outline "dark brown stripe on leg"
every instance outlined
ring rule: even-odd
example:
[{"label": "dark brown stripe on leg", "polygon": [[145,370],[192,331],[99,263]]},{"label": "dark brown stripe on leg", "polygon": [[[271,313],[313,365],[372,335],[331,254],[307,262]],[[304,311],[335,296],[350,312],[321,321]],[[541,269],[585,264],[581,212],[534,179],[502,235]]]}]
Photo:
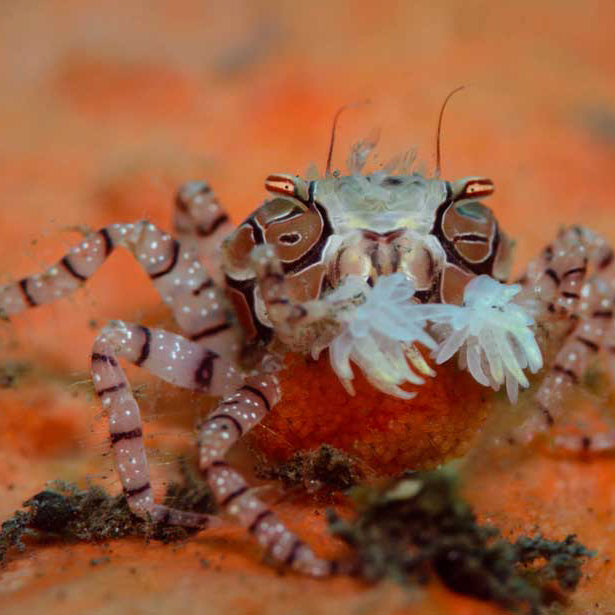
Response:
[{"label": "dark brown stripe on leg", "polygon": [[256,516],[252,522],[248,527],[249,533],[253,534],[257,532],[260,524],[264,519],[268,517],[273,515],[273,512],[268,509],[263,511],[262,511]]},{"label": "dark brown stripe on leg", "polygon": [[204,425],[210,422],[212,422],[218,419],[225,419],[229,421],[233,424],[237,431],[240,437],[243,433],[243,428],[238,420],[234,417],[228,414],[224,413],[218,413],[211,417],[206,420],[203,424]]},{"label": "dark brown stripe on leg", "polygon": [[552,279],[556,285],[557,286],[559,286],[560,282],[560,280],[557,274],[553,269],[549,268],[545,270],[545,275],[546,275]]},{"label": "dark brown stripe on leg", "polygon": [[593,352],[595,353],[599,351],[599,345],[594,342],[580,336],[577,336],[577,340],[588,348]]},{"label": "dark brown stripe on leg", "polygon": [[295,559],[297,555],[298,549],[304,544],[300,539],[295,539],[288,554],[284,561],[284,565],[291,566]]},{"label": "dark brown stripe on leg", "polygon": [[123,491],[126,497],[129,498],[139,495],[149,489],[151,485],[149,481],[140,487],[135,488],[131,489],[123,488]]},{"label": "dark brown stripe on leg", "polygon": [[542,412],[548,427],[552,427],[554,425],[555,421],[551,413],[546,406],[545,406],[541,403],[537,404]]},{"label": "dark brown stripe on leg", "polygon": [[27,287],[28,278],[24,278],[18,281],[18,285],[20,288],[26,302],[30,307],[36,307],[38,304],[30,294]]},{"label": "dark brown stripe on leg", "polygon": [[108,364],[114,367],[116,367],[118,364],[116,360],[113,356],[101,354],[102,353],[93,353],[91,357],[91,362],[103,362]]},{"label": "dark brown stripe on leg", "polygon": [[217,334],[223,331],[230,329],[231,327],[230,323],[225,322],[218,325],[212,326],[190,336],[191,341],[198,341],[206,337],[209,337]]},{"label": "dark brown stripe on leg", "polygon": [[270,412],[271,408],[269,401],[265,395],[257,388],[249,385],[243,385],[240,389],[251,393],[257,396],[263,403],[265,407],[267,412]]},{"label": "dark brown stripe on leg", "polygon": [[155,273],[150,274],[150,279],[156,279],[164,276],[171,272],[175,267],[177,263],[179,255],[180,248],[180,244],[177,240],[173,240],[171,261],[167,267],[163,270]]},{"label": "dark brown stripe on leg", "polygon": [[85,276],[80,273],[74,268],[69,259],[69,256],[64,256],[60,262],[61,264],[67,272],[75,278],[84,283],[87,279],[87,276]]},{"label": "dark brown stripe on leg", "polygon": [[97,391],[97,395],[100,397],[106,394],[112,393],[120,390],[125,388],[126,387],[126,383],[125,382],[121,382],[121,383],[107,387],[99,391]]},{"label": "dark brown stripe on leg", "polygon": [[552,369],[554,372],[559,373],[568,377],[574,384],[578,384],[578,377],[572,370],[565,368],[561,365],[555,364]]},{"label": "dark brown stripe on leg", "polygon": [[615,257],[614,253],[611,249],[606,256],[602,259],[598,265],[599,270],[600,269],[604,269],[611,265]]},{"label": "dark brown stripe on leg", "polygon": [[129,431],[110,433],[110,438],[112,446],[113,445],[122,440],[126,440],[138,438],[143,436],[142,428],[136,428]]},{"label": "dark brown stripe on leg", "polygon": [[568,270],[563,274],[563,278],[565,278],[572,275],[579,274],[585,275],[587,271],[587,269],[584,265],[583,267],[571,268],[573,269]]},{"label": "dark brown stripe on leg", "polygon": [[197,288],[192,291],[193,296],[197,296],[204,290],[214,287],[214,283],[212,279],[210,278],[205,281]]},{"label": "dark brown stripe on leg", "polygon": [[102,228],[99,232],[103,240],[104,245],[105,259],[113,251],[114,247],[113,241],[109,233],[106,228]]},{"label": "dark brown stripe on leg", "polygon": [[220,505],[224,507],[228,506],[233,500],[242,495],[248,491],[248,486],[244,485],[228,495],[224,499],[220,501]]},{"label": "dark brown stripe on leg", "polygon": [[229,221],[228,215],[222,214],[211,223],[208,227],[204,227],[200,225],[196,228],[197,235],[200,237],[207,237],[215,233],[218,228],[224,224]]},{"label": "dark brown stripe on leg", "polygon": [[195,373],[195,383],[200,387],[207,389],[210,387],[214,371],[214,363],[215,359],[219,358],[219,355],[213,351],[207,350]]},{"label": "dark brown stripe on leg", "polygon": [[145,339],[142,346],[141,351],[139,356],[135,362],[135,365],[140,366],[148,359],[151,349],[151,333],[150,329],[144,326],[139,326],[139,330],[143,333]]},{"label": "dark brown stripe on leg", "polygon": [[228,467],[229,465],[228,463],[222,460],[216,460],[211,463],[212,468],[213,467]]}]

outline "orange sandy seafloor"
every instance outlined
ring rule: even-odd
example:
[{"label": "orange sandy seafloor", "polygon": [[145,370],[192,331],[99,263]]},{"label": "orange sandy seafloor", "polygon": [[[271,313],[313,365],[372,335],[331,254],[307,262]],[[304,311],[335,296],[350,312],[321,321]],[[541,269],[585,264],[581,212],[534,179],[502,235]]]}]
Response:
[{"label": "orange sandy seafloor", "polygon": [[[445,177],[487,174],[498,188],[490,203],[506,231],[518,240],[517,263],[524,263],[564,224],[583,222],[615,241],[612,179],[615,166],[615,5],[608,1],[563,3],[558,0],[507,3],[455,0],[418,3],[328,1],[324,3],[159,1],[154,3],[15,2],[0,8],[0,262],[1,282],[38,270],[61,255],[75,238],[65,229],[84,224],[92,226],[147,217],[167,227],[174,186],[189,178],[207,177],[237,222],[261,202],[263,176],[274,171],[302,172],[312,160],[322,166],[332,115],[342,104],[370,98],[374,104],[343,116],[336,161],[342,167],[349,143],[382,126],[382,158],[418,145],[420,158],[431,166],[436,114],[445,95],[458,84],[472,85],[447,111],[443,136]],[[469,615],[500,612],[496,607],[449,593],[436,582],[410,593],[386,582],[372,587],[344,578],[319,581],[278,573],[262,563],[260,551],[240,528],[228,527],[204,533],[184,544],[169,546],[129,539],[102,545],[49,544],[15,555],[0,573],[1,613],[141,613],[390,614]],[[112,317],[149,323],[166,319],[143,273],[126,254],[118,255],[75,297],[0,324],[1,360],[23,360],[31,368],[14,390],[0,390],[0,518],[6,518],[50,479],[84,480],[88,478],[112,490],[119,489],[106,457],[105,426],[86,387],[89,351],[97,329]],[[466,494],[483,520],[500,526],[506,535],[539,530],[557,539],[573,532],[597,553],[565,612],[583,614],[615,613],[614,537],[615,459],[573,459],[486,445],[472,453],[463,468]],[[176,392],[129,369],[131,380],[146,387],[142,399],[158,483],[172,476],[167,456],[190,452],[193,417],[207,410],[197,396]],[[281,516],[321,553],[333,556],[339,549],[325,532],[325,502],[292,496],[277,505]]]}]

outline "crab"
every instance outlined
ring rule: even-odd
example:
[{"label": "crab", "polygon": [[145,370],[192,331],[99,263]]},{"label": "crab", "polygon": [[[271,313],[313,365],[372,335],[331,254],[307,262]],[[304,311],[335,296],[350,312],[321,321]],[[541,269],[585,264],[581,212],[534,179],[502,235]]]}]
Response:
[{"label": "crab", "polygon": [[[169,383],[218,398],[217,405],[198,428],[198,462],[221,510],[244,526],[276,561],[308,575],[324,577],[339,571],[339,563],[320,558],[260,500],[239,471],[224,461],[228,450],[267,415],[281,399],[277,376],[287,352],[317,357],[326,349],[332,367],[350,396],[353,392],[354,364],[376,389],[406,400],[433,372],[425,357],[428,352],[438,364],[457,356],[459,365],[485,387],[504,388],[513,403],[520,388],[529,387],[528,373],[543,369],[543,352],[537,340],[540,328],[563,323],[559,351],[535,393],[535,411],[517,431],[526,440],[553,425],[560,415],[561,399],[601,350],[615,351],[613,252],[605,240],[585,228],[565,228],[514,284],[508,284],[512,247],[492,211],[481,202],[495,190],[491,180],[477,176],[449,182],[440,178],[439,167],[432,178],[404,168],[408,160],[374,172],[363,172],[375,141],[365,139],[352,148],[346,175],[330,172],[331,150],[325,176],[309,180],[291,174],[269,174],[264,183],[270,198],[235,229],[207,182],[190,180],[177,191],[173,236],[148,221],[112,224],[90,234],[47,271],[0,287],[0,310],[6,318],[69,295],[85,284],[116,248],[125,248],[134,255],[171,311],[182,335],[123,321],[112,321],[97,334],[90,357],[93,384],[109,421],[110,445],[125,497],[133,513],[156,522],[203,529],[219,523],[216,517],[178,510],[156,502],[150,479],[140,410],[119,360],[131,362]],[[583,438],[583,449],[602,444]]]}]

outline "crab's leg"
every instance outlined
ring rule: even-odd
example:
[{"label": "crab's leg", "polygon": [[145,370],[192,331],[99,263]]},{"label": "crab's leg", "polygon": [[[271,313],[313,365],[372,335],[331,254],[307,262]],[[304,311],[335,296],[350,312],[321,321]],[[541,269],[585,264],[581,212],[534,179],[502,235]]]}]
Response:
[{"label": "crab's leg", "polygon": [[[564,407],[563,398],[571,386],[579,384],[587,368],[604,352],[610,355],[610,338],[615,342],[614,323],[615,273],[613,269],[613,252],[605,241],[590,231],[577,227],[573,227],[561,233],[553,244],[545,250],[540,258],[530,266],[524,284],[527,298],[537,297],[544,309],[538,311],[538,319],[567,318],[570,324],[562,345],[548,373],[539,387],[535,399],[539,412],[530,417],[517,432],[523,440],[530,440],[536,432],[543,431],[553,425],[561,414]],[[595,447],[604,450],[606,443],[596,440]],[[584,436],[581,449],[588,450],[588,440]],[[584,281],[589,270],[594,274]]]},{"label": "crab's leg", "polygon": [[304,573],[314,576],[325,576],[334,572],[336,564],[320,558],[278,519],[274,512],[255,496],[240,473],[225,462],[224,457],[231,446],[263,419],[279,399],[278,383],[274,375],[268,375],[250,379],[233,394],[224,398],[199,429],[199,464],[206,477],[220,507],[228,514],[234,517],[253,534],[258,541],[274,559]]},{"label": "crab's leg", "polygon": [[537,317],[553,318],[570,316],[574,319],[579,308],[582,287],[586,278],[593,273],[600,276],[609,270],[614,260],[614,253],[608,243],[600,236],[585,228],[574,226],[560,232],[554,242],[545,248],[539,257],[529,265],[526,272],[519,281],[524,287],[524,295],[539,302]]},{"label": "crab's leg", "polygon": [[222,240],[232,232],[233,226],[228,215],[220,204],[208,183],[201,181],[191,181],[180,187],[176,198],[173,224],[176,235],[185,245],[194,247],[201,261],[212,267],[212,271],[219,271],[220,244]]},{"label": "crab's leg", "polygon": [[562,413],[565,406],[563,402],[566,394],[572,386],[580,383],[586,369],[598,355],[602,347],[603,325],[600,318],[581,319],[566,339],[562,347],[557,354],[553,363],[535,395],[535,401],[538,411],[530,416],[520,428],[519,433],[523,440],[530,440],[537,432],[544,431],[553,426]]},{"label": "crab's leg", "polygon": [[[545,381],[537,394],[543,403],[548,402],[552,405],[561,397],[562,389],[578,382],[588,364],[600,354],[603,355],[613,383],[615,383],[615,321],[613,317],[615,310],[615,295],[607,296],[605,292],[609,287],[604,284],[599,284],[595,281],[586,285],[582,290],[583,300],[593,303],[593,316],[581,320],[573,333],[571,333],[558,356],[563,355],[568,357],[567,372],[559,370],[563,376],[567,376],[567,381],[562,381],[558,386]],[[556,434],[553,439],[553,445],[556,450],[575,453],[607,453],[611,454],[615,452],[615,430],[611,429],[597,433],[576,435]],[[581,355],[585,351],[585,358]]]},{"label": "crab's leg", "polygon": [[272,246],[262,245],[253,249],[251,256],[263,300],[267,309],[267,315],[282,338],[293,333],[297,327],[307,325],[328,315],[332,306],[321,300],[314,300],[307,302],[296,302],[291,299],[282,265]]},{"label": "crab's leg", "polygon": [[146,220],[129,224],[113,224],[87,236],[81,243],[74,247],[57,263],[41,274],[23,278],[16,282],[0,287],[0,312],[8,316],[19,313],[31,307],[49,303],[70,294],[83,285],[99,268],[116,247],[123,247],[129,250],[143,267],[165,302],[171,309],[181,329],[193,340],[206,339],[209,345],[215,337],[216,344],[221,348],[231,343],[236,335],[229,320],[224,294],[200,263],[194,250],[181,244],[171,236]]},{"label": "crab's leg", "polygon": [[117,471],[130,508],[135,513],[141,516],[149,516],[155,521],[188,526],[205,526],[211,521],[203,515],[179,511],[155,503],[152,489],[143,437],[142,422],[138,405],[133,395],[123,369],[117,361],[121,357],[180,387],[199,390],[212,395],[222,395],[234,389],[241,380],[232,363],[213,351],[178,335],[137,325],[116,321],[103,329],[94,344],[91,359],[91,369],[95,389],[109,418],[111,446]]}]

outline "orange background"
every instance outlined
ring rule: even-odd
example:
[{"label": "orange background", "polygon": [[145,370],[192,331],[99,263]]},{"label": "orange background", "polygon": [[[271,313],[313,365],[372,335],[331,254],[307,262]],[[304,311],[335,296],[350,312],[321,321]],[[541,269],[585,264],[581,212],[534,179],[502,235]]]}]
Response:
[{"label": "orange background", "polygon": [[[443,175],[449,179],[478,174],[494,179],[497,190],[490,203],[504,227],[517,241],[518,269],[564,224],[582,222],[615,240],[612,185],[615,167],[615,4],[609,1],[521,0],[517,2],[458,0],[423,2],[154,1],[94,2],[48,0],[1,4],[0,13],[0,283],[37,270],[57,259],[75,239],[65,228],[147,218],[168,227],[174,186],[189,178],[207,177],[237,222],[261,202],[263,176],[276,171],[302,173],[311,161],[323,167],[332,116],[341,105],[370,98],[372,104],[343,116],[335,159],[341,168],[350,143],[381,128],[381,160],[414,146],[428,171],[433,168],[436,115],[446,94],[461,83],[470,86],[448,107],[443,133]],[[104,546],[55,546],[31,549],[0,572],[0,608],[3,613],[333,613],[497,613],[493,607],[451,595],[437,585],[409,593],[387,584],[369,588],[347,579],[318,582],[289,575],[281,577],[260,563],[259,551],[239,529],[213,531],[177,548],[129,540]],[[51,478],[82,480],[87,476],[115,491],[118,487],[105,458],[104,426],[95,404],[75,382],[87,379],[88,353],[95,335],[90,319],[101,326],[110,318],[152,321],[163,314],[145,276],[127,254],[117,255],[79,296],[0,324],[2,358],[25,359],[33,369],[15,391],[0,390],[0,518],[4,519]],[[471,459],[466,491],[482,517],[512,532],[531,531],[536,522],[547,535],[560,538],[573,530],[600,554],[587,567],[588,575],[569,608],[569,613],[615,613],[612,541],[603,529],[613,527],[613,459],[574,461],[533,455],[502,459]],[[175,454],[190,450],[190,427],[200,400],[171,391],[133,371],[131,377],[150,386],[146,405],[155,449]],[[280,512],[298,520],[302,533],[319,547],[324,505],[286,500]],[[163,479],[171,470],[160,452],[155,470]],[[87,562],[107,553],[111,561],[94,567]]]}]

